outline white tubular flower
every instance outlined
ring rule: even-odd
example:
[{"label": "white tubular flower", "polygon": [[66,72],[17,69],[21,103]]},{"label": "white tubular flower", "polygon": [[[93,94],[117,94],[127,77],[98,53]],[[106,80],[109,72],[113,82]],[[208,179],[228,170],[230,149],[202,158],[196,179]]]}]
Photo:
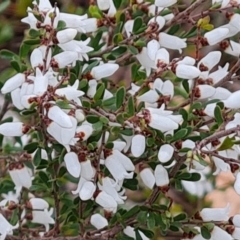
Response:
[{"label": "white tubular flower", "polygon": [[138,134],[136,135],[132,138],[131,151],[132,155],[135,157],[139,157],[144,153],[146,145],[146,140],[145,136],[141,135],[142,134]]},{"label": "white tubular flower", "polygon": [[7,235],[11,235],[13,234],[13,230],[18,228],[19,226],[18,222],[15,226],[12,226],[1,213],[0,214],[0,239],[3,240],[5,239]]},{"label": "white tubular flower", "polygon": [[160,46],[159,42],[157,40],[153,39],[152,40],[148,42],[147,47],[147,53],[149,58],[153,61],[154,61],[156,56],[156,52],[159,50]]},{"label": "white tubular flower", "polygon": [[154,4],[158,7],[164,7],[165,8],[173,5],[178,1],[176,0],[155,0],[155,3]]},{"label": "white tubular flower", "polygon": [[114,144],[113,149],[115,149],[121,152],[126,146],[126,142],[118,140],[114,141],[113,142],[113,146]]},{"label": "white tubular flower", "polygon": [[[159,42],[161,46],[162,47],[175,50],[178,50],[180,54],[182,53],[182,49],[185,48],[186,48],[187,44],[186,43],[186,38],[182,39],[176,36],[170,35],[166,33],[162,32],[160,32],[159,37]],[[166,1],[169,2],[169,1],[170,0]]]},{"label": "white tubular flower", "polygon": [[240,195],[240,172],[238,172],[236,176],[236,179],[234,184],[234,188],[237,194]]},{"label": "white tubular flower", "polygon": [[227,99],[223,101],[225,107],[232,109],[236,109],[240,108],[240,100],[239,102],[240,96],[240,90],[233,92]]},{"label": "white tubular flower", "polygon": [[27,9],[28,15],[27,17],[21,19],[21,22],[25,23],[30,25],[30,29],[34,29],[37,30],[37,29],[36,25],[38,20],[37,20],[32,12],[32,10],[29,6]]},{"label": "white tubular flower", "polygon": [[117,207],[117,203],[112,196],[111,196],[104,191],[99,191],[101,192],[96,193],[95,200],[95,202],[101,206],[106,210],[109,211],[113,211],[113,212],[115,211]]},{"label": "white tubular flower", "polygon": [[43,63],[43,58],[41,50],[39,48],[35,48],[32,52],[30,57],[30,61],[32,68],[43,66],[44,62]]},{"label": "white tubular flower", "polygon": [[169,182],[169,176],[167,170],[160,164],[156,166],[154,173],[155,179],[156,181],[156,185],[159,187],[163,187],[168,186]]},{"label": "white tubular flower", "polygon": [[200,71],[199,69],[193,66],[181,64],[178,64],[176,68],[176,76],[180,78],[189,79],[193,79],[199,76],[201,72]]},{"label": "white tubular flower", "polygon": [[232,233],[231,232],[231,236],[235,239],[238,240],[240,239],[240,228],[235,227]]},{"label": "white tubular flower", "polygon": [[155,54],[155,65],[157,68],[161,68],[162,67],[161,65],[163,65],[163,66],[168,64],[169,64],[170,60],[170,56],[168,51],[164,48],[160,48]]},{"label": "white tubular flower", "polygon": [[46,73],[44,76],[43,74],[39,68],[37,66],[35,76],[29,76],[28,78],[34,81],[34,83],[33,94],[38,96],[42,96],[47,90],[48,84],[48,79]]},{"label": "white tubular flower", "polygon": [[89,181],[84,178],[80,176],[79,181],[77,187],[77,189],[72,191],[72,194],[76,195],[77,193],[79,196],[79,193],[83,185],[86,181]]},{"label": "white tubular flower", "polygon": [[146,46],[145,48],[144,46],[141,50],[141,52],[135,56],[139,62],[142,66],[142,68],[146,69],[146,73],[148,77],[149,76],[152,68],[155,69],[156,69],[155,64],[155,62],[149,58],[147,50]]},{"label": "white tubular flower", "polygon": [[88,19],[84,19],[78,28],[78,31],[83,33],[87,33],[94,32],[98,30],[98,19],[94,18],[86,18]]},{"label": "white tubular flower", "polygon": [[158,100],[160,96],[158,94],[155,90],[150,90],[146,92],[140,96],[137,97],[138,100],[144,102],[150,103],[154,103],[158,101],[156,100]]},{"label": "white tubular flower", "polygon": [[214,45],[220,42],[226,38],[229,32],[229,29],[227,28],[219,27],[214,29],[209,32],[205,33],[204,36],[206,38],[209,45]]},{"label": "white tubular flower", "polygon": [[1,89],[2,94],[5,94],[10,92],[21,86],[24,83],[25,79],[25,75],[23,73],[19,73],[15,75],[6,81],[4,85]]},{"label": "white tubular flower", "polygon": [[213,99],[225,100],[230,97],[231,93],[232,94],[228,89],[220,87],[217,87],[216,90],[215,94],[210,98]]},{"label": "white tubular flower", "polygon": [[92,165],[90,160],[89,159],[85,159],[80,162],[81,166],[81,177],[82,177],[87,180],[91,180],[94,176],[96,171]]},{"label": "white tubular flower", "polygon": [[158,153],[158,158],[161,163],[165,163],[169,161],[172,157],[174,152],[174,148],[169,144],[165,144],[161,146]]},{"label": "white tubular flower", "polygon": [[67,66],[68,65],[70,65],[77,60],[78,60],[78,53],[76,52],[69,51],[65,51],[63,52],[58,54],[54,56],[53,57],[51,61],[51,66],[54,67],[63,68]]},{"label": "white tubular flower", "polygon": [[149,188],[152,189],[153,189],[153,188],[155,184],[155,178],[153,173],[151,169],[149,168],[142,168],[144,169],[140,169],[140,174],[139,172],[140,177],[142,180],[144,184],[145,185]]},{"label": "white tubular flower", "polygon": [[[214,227],[211,233],[211,239],[216,240],[214,239],[218,240],[216,239],[221,240],[231,240],[233,239],[232,236],[225,231],[219,227],[218,226],[214,226]],[[219,221],[221,220],[217,220],[215,221]]]},{"label": "white tubular flower", "polygon": [[124,178],[131,179],[133,176],[133,172],[131,173],[127,173],[126,169],[124,167],[117,156],[110,151],[108,154],[107,152],[108,156],[106,158],[104,163],[107,168],[113,177],[114,179],[119,180],[123,180]]},{"label": "white tubular flower", "polygon": [[97,229],[101,229],[107,226],[108,226],[108,222],[106,218],[101,215],[97,213],[95,214],[94,214],[91,216],[90,221],[91,225],[92,225]]},{"label": "white tubular flower", "polygon": [[68,42],[72,40],[76,37],[77,33],[77,30],[72,28],[73,29],[69,28],[67,29],[65,29],[61,31],[57,32],[56,37],[59,43],[64,43]]},{"label": "white tubular flower", "polygon": [[227,221],[229,217],[228,216],[228,215],[230,211],[230,204],[228,203],[225,208],[206,208],[202,209],[199,213],[199,215],[204,222],[213,221]]},{"label": "white tubular flower", "polygon": [[85,141],[92,135],[93,131],[93,127],[89,125],[85,124],[82,125],[77,127],[76,132],[77,136],[81,141]]},{"label": "white tubular flower", "polygon": [[110,7],[110,1],[108,0],[97,0],[97,4],[100,10],[103,11],[108,10]]},{"label": "white tubular flower", "polygon": [[126,21],[124,25],[124,29],[126,33],[128,38],[131,36],[133,30],[134,20],[129,20],[127,21]]},{"label": "white tubular flower", "polygon": [[155,80],[153,84],[153,89],[159,91],[162,95],[167,96],[169,96],[170,94],[171,98],[172,98],[174,94],[174,87],[173,83],[169,80],[164,81],[164,82],[159,78],[155,79]]},{"label": "white tubular flower", "polygon": [[60,127],[67,128],[71,128],[73,125],[71,121],[70,116],[65,113],[62,109],[57,106],[53,106],[49,108],[48,113],[48,118],[57,123]]},{"label": "white tubular flower", "polygon": [[77,29],[82,25],[83,21],[84,20],[88,18],[87,14],[86,14],[82,16],[77,15],[73,14],[65,13],[60,12],[59,16],[59,20],[64,21],[66,24],[66,28],[73,28]]},{"label": "white tubular flower", "polygon": [[24,107],[21,103],[21,89],[19,88],[17,88],[11,92],[11,97],[13,105],[20,110],[23,110],[24,108]]},{"label": "white tubular flower", "polygon": [[113,0],[109,0],[110,4],[110,7],[108,11],[107,16],[112,17],[114,17],[117,11],[115,6]]},{"label": "white tubular flower", "polygon": [[[134,239],[136,239],[136,234],[133,227],[128,226],[123,230],[124,234],[125,234],[130,237]],[[143,240],[149,240],[149,238],[148,238],[140,231],[138,231],[142,239]]]},{"label": "white tubular flower", "polygon": [[181,60],[176,63],[179,64],[183,64],[192,66],[195,65],[196,60],[194,58],[187,56],[185,57]]},{"label": "white tubular flower", "polygon": [[221,171],[226,172],[230,170],[230,165],[227,163],[226,163],[221,159],[213,156],[212,159],[213,160],[216,167],[216,169],[214,173],[212,174],[214,175],[218,175]]},{"label": "white tubular flower", "polygon": [[31,222],[40,224],[45,226],[45,232],[48,232],[50,228],[49,225],[50,224],[54,224],[55,222],[55,221],[51,216],[53,213],[53,209],[52,207],[49,211],[45,209],[44,211],[32,211],[32,218]]},{"label": "white tubular flower", "polygon": [[214,118],[215,117],[214,113],[216,105],[216,103],[210,103],[212,104],[208,104],[204,110],[204,112],[206,115]]},{"label": "white tubular flower", "polygon": [[52,9],[52,6],[49,0],[39,0],[38,6],[37,4],[39,10],[45,12],[47,12]]},{"label": "white tubular flower", "polygon": [[44,199],[40,198],[34,198],[36,197],[32,198],[29,201],[30,205],[27,206],[30,208],[36,210],[41,210],[48,209],[49,207],[48,201],[47,203]]},{"label": "white tubular flower", "polygon": [[240,228],[240,214],[235,214],[237,215],[234,215],[232,219],[232,224],[233,222],[234,226]]},{"label": "white tubular flower", "polygon": [[[54,29],[56,29],[58,24],[59,18],[59,16],[60,12],[58,7],[53,7],[55,8],[50,9],[45,16],[44,23],[43,21],[43,26],[50,25],[50,26],[52,25]],[[53,17],[53,13],[54,15],[54,20]]]},{"label": "white tubular flower", "polygon": [[91,199],[96,190],[96,186],[93,182],[89,181],[85,181],[87,182],[84,182],[79,192],[79,196],[82,201],[86,201]]},{"label": "white tubular flower", "polygon": [[92,68],[91,73],[92,77],[97,80],[99,80],[103,78],[108,77],[112,75],[118,70],[119,66],[118,64],[112,63],[105,63],[107,64],[102,64],[98,66]]},{"label": "white tubular flower", "polygon": [[64,161],[66,165],[66,167],[68,171],[73,177],[78,178],[80,176],[81,170],[81,163],[80,165],[79,160],[77,154],[74,152],[70,152],[66,154],[65,153],[64,160]]},{"label": "white tubular flower", "polygon": [[115,201],[119,204],[123,204],[127,197],[125,196],[121,196],[118,192],[116,188],[117,186],[117,182],[114,182],[113,179],[108,178],[110,177],[103,177],[101,180],[101,185],[99,182],[98,185],[99,189],[105,192],[114,198]]},{"label": "white tubular flower", "polygon": [[78,90],[79,82],[78,78],[71,87],[69,84],[67,87],[57,89],[55,92],[57,95],[61,96],[65,96],[66,98],[67,99],[71,101],[72,100],[76,101],[78,104],[78,101],[80,101],[78,98],[84,95],[84,92],[80,90]]},{"label": "white tubular flower", "polygon": [[195,98],[196,97],[199,99],[204,99],[209,98],[213,96],[215,94],[216,90],[215,88],[209,85],[198,85],[197,90],[197,97],[195,94]]},{"label": "white tubular flower", "polygon": [[0,134],[1,134],[8,137],[15,137],[24,135],[27,132],[28,128],[24,126],[25,125],[21,122],[8,122],[0,125]]},{"label": "white tubular flower", "polygon": [[158,30],[161,30],[164,26],[166,21],[164,17],[160,16],[155,17],[157,18],[154,17],[149,20],[148,25],[150,25],[152,23],[156,22],[158,25]]},{"label": "white tubular flower", "polygon": [[236,57],[239,57],[240,53],[240,44],[231,40],[230,41],[228,47],[224,49],[224,52]]},{"label": "white tubular flower", "polygon": [[197,65],[200,70],[201,70],[201,66],[202,66],[206,68],[208,69],[203,71],[209,71],[217,64],[218,64],[221,58],[222,53],[219,51],[213,51],[209,53],[199,61],[198,65]]},{"label": "white tubular flower", "polygon": [[216,84],[218,82],[228,74],[228,71],[229,63],[226,63],[224,67],[223,68],[219,66],[217,71],[210,73],[208,77],[213,80],[213,83]]}]

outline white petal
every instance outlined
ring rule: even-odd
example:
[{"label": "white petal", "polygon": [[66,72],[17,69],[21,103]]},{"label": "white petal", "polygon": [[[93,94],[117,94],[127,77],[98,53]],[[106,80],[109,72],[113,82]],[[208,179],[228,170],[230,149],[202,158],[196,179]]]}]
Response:
[{"label": "white petal", "polygon": [[55,63],[56,61],[58,65],[56,65],[60,68],[62,68],[66,67],[66,66],[71,64],[77,60],[78,60],[78,53],[76,52],[69,51],[65,51],[63,52],[58,54],[54,56],[53,56]]},{"label": "white petal", "polygon": [[231,40],[230,41],[230,45],[225,49],[224,50],[225,52],[236,57],[239,57],[240,53],[240,44]]},{"label": "white petal", "polygon": [[158,153],[158,158],[160,162],[165,163],[169,161],[172,157],[174,152],[174,148],[170,145],[169,144],[165,144],[161,146]]},{"label": "white petal", "polygon": [[73,152],[68,152],[70,153],[65,154],[64,159],[64,161],[66,165],[66,167],[69,173],[76,178],[78,178],[80,176],[81,170],[81,166],[79,162],[79,160],[77,154]]},{"label": "white petal", "polygon": [[124,28],[128,38],[129,37],[130,37],[133,30],[134,20],[129,20],[125,23]]},{"label": "white petal", "polygon": [[88,158],[88,160],[80,162],[81,166],[81,177],[85,178],[86,180],[90,180],[94,177],[95,171],[95,170],[92,165],[90,160]]},{"label": "white petal", "polygon": [[20,110],[24,109],[24,107],[21,103],[21,92],[20,88],[17,88],[11,92],[11,98],[14,106]]},{"label": "white petal", "polygon": [[25,75],[21,73],[19,73],[15,75],[6,81],[4,85],[1,89],[1,92],[4,94],[8,93],[14,90],[19,87],[24,83],[25,79]]},{"label": "white petal", "polygon": [[230,95],[227,99],[223,101],[225,106],[226,107],[232,109],[236,109],[240,108],[240,100],[239,102],[240,96],[240,90],[236,91]]},{"label": "white petal", "polygon": [[145,169],[141,170],[139,174],[143,182],[148,188],[153,189],[154,183],[155,185],[155,178],[153,174],[153,173],[150,168],[143,168]]},{"label": "white petal", "polygon": [[158,7],[167,7],[171,6],[177,2],[177,0],[155,0],[155,5]]},{"label": "white petal", "polygon": [[0,125],[0,134],[4,135],[5,136],[11,137],[16,136],[14,137],[21,136],[25,133],[23,133],[24,127],[24,126],[22,122],[6,122],[8,123],[4,123]]},{"label": "white petal", "polygon": [[218,43],[226,38],[228,33],[229,33],[229,29],[225,28],[215,28],[215,29],[209,32],[205,33],[204,37],[207,39],[209,45],[214,45]]},{"label": "white petal", "polygon": [[56,35],[57,38],[59,43],[65,43],[70,41],[74,39],[77,34],[77,30],[72,28],[72,30],[70,27],[69,29],[61,30],[63,31],[58,31]]},{"label": "white petal", "polygon": [[34,198],[36,197],[32,198],[29,200],[29,201],[31,205],[32,209],[42,210],[50,208],[49,207],[48,201],[47,203],[44,199],[40,198]]},{"label": "white petal", "polygon": [[197,68],[193,66],[181,64],[179,64],[178,66],[177,64],[176,71],[176,76],[180,78],[188,79],[192,79],[198,77],[200,74],[200,70]]},{"label": "white petal", "polygon": [[144,153],[146,145],[146,140],[145,136],[144,136],[140,134],[136,135],[132,138],[131,152],[134,157],[139,157]]},{"label": "white petal", "polygon": [[151,114],[151,116],[150,123],[148,125],[153,128],[159,130],[163,132],[168,132],[166,131],[174,130],[178,128],[178,124],[172,120],[167,117],[161,116],[157,114]]},{"label": "white petal", "polygon": [[159,27],[158,26],[158,30],[161,30],[164,26],[166,21],[164,17],[160,16],[155,17],[157,18],[154,17],[149,20],[148,25],[151,23],[156,22],[157,23]]},{"label": "white petal", "polygon": [[48,118],[52,120],[58,124],[60,124],[58,125],[64,128],[71,128],[73,125],[70,118],[62,109],[57,106],[52,106],[48,111]]},{"label": "white petal", "polygon": [[215,94],[216,90],[215,88],[209,85],[199,85],[198,87],[200,95],[198,99],[204,99],[209,98],[213,96]]},{"label": "white petal", "polygon": [[104,11],[110,8],[110,4],[109,0],[97,0],[97,4],[100,10]]},{"label": "white petal", "polygon": [[23,164],[20,163],[18,164],[17,173],[22,186],[28,189],[31,187],[32,183],[32,181],[29,171]]},{"label": "white petal", "polygon": [[97,229],[100,229],[105,227],[108,226],[108,222],[106,218],[105,218],[101,215],[97,213],[95,214],[93,214],[90,219],[90,223]]},{"label": "white petal", "polygon": [[113,197],[106,193],[107,192],[101,191],[97,196],[95,199],[96,203],[103,207],[104,208],[110,209],[114,209],[117,208],[117,203],[113,198]]},{"label": "white petal", "polygon": [[146,92],[140,96],[137,97],[138,100],[143,102],[154,103],[159,99],[159,96],[156,91],[152,90],[150,90]]},{"label": "white petal", "polygon": [[31,52],[30,60],[32,68],[39,67],[37,66],[42,66],[43,64],[43,56],[41,50],[39,48],[35,48],[37,49],[34,49],[32,53]]},{"label": "white petal", "polygon": [[91,199],[93,196],[93,195],[96,190],[96,186],[93,182],[89,181],[88,181],[84,182],[84,183],[81,189],[80,188],[79,196],[82,201],[86,201]]},{"label": "white petal", "polygon": [[169,64],[170,60],[170,56],[168,51],[164,48],[160,48],[156,53],[155,61],[155,65],[157,66],[159,62],[159,61],[164,63]]},{"label": "white petal", "polygon": [[209,71],[220,61],[221,56],[221,52],[219,51],[213,51],[209,53],[206,56],[200,60],[198,64],[198,68],[199,68],[201,64],[202,64],[208,68],[208,72]]},{"label": "white petal", "polygon": [[119,151],[115,149],[112,151],[114,158],[118,159],[118,160],[123,166],[126,170],[127,171],[134,171],[135,169],[135,167],[130,159]]},{"label": "white petal", "polygon": [[[221,240],[231,240],[233,239],[232,236],[225,231],[219,227],[218,226],[214,226],[214,227],[211,233],[211,239],[216,240],[214,239],[218,240],[216,239]],[[215,220],[218,221],[220,220]]]},{"label": "white petal", "polygon": [[158,41],[154,39],[150,41],[149,41],[147,45],[147,53],[150,59],[154,61],[155,59],[156,53],[160,47],[160,45]]},{"label": "white petal", "polygon": [[161,165],[159,165],[161,164],[157,165],[154,172],[156,183],[156,185],[160,187],[167,186],[169,183],[169,178],[167,170]]},{"label": "white petal", "polygon": [[95,67],[91,70],[91,75],[97,80],[99,80],[103,78],[108,77],[115,73],[118,70],[119,66],[118,64],[110,63],[105,63],[107,64],[103,64]]}]

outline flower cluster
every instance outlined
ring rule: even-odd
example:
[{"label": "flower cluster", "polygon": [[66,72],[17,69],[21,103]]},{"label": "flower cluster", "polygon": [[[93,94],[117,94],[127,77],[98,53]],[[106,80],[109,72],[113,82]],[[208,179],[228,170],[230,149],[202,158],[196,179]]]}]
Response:
[{"label": "flower cluster", "polygon": [[[212,7],[198,15],[193,13],[205,0],[197,0],[182,11],[177,0],[155,0],[153,4],[143,0],[130,1],[97,0],[89,6],[88,14],[80,15],[61,12],[57,5],[52,6],[49,0],[32,1],[33,7],[27,9],[27,16],[21,20],[30,27],[21,46],[19,56],[2,51],[0,55],[9,54],[16,73],[5,81],[0,92],[11,99],[12,107],[18,114],[17,119],[5,118],[0,121],[1,151],[6,177],[0,183],[0,192],[3,198],[0,202],[0,240],[16,232],[20,233],[41,224],[44,228],[30,230],[28,234],[44,236],[71,235],[83,235],[95,240],[100,234],[106,238],[123,239],[128,236],[132,239],[151,239],[157,227],[163,236],[172,231],[179,232],[182,239],[240,239],[239,214],[229,218],[230,204],[225,208],[204,208],[191,217],[184,213],[176,214],[172,207],[175,202],[169,191],[175,189],[202,198],[213,189],[212,176],[229,171],[235,178],[233,185],[236,192],[240,196],[240,141],[240,90],[232,92],[224,85],[238,79],[239,61],[235,63],[224,62],[224,56],[239,57],[240,44],[235,41],[240,29],[240,16],[236,9],[240,6],[240,1],[212,1]],[[144,204],[131,206],[129,190],[140,190],[144,188]],[[220,13],[226,11],[226,24],[216,27],[212,25],[211,13]],[[114,76],[121,75],[127,68],[131,69],[129,80],[117,82]],[[2,107],[1,119],[7,111],[9,107]],[[8,212],[13,213],[10,221]],[[195,52],[190,54],[191,46]]]}]

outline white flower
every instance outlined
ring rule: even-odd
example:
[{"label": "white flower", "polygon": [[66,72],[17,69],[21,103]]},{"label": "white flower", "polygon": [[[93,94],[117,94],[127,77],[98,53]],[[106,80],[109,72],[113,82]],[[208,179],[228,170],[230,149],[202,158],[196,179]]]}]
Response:
[{"label": "white flower", "polygon": [[167,96],[169,96],[170,94],[171,98],[172,98],[174,94],[174,87],[173,83],[169,80],[165,80],[164,82],[159,78],[155,79],[155,80],[153,84],[153,89],[159,91],[162,95]]},{"label": "white flower", "polygon": [[36,197],[32,198],[29,200],[30,206],[28,204],[28,208],[29,207],[36,210],[41,210],[48,209],[49,207],[48,201],[47,203],[44,199],[40,198],[34,198]]},{"label": "white flower", "polygon": [[95,214],[93,214],[90,219],[90,223],[97,229],[101,229],[107,226],[108,226],[108,222],[106,218],[101,215],[97,213]]},{"label": "white flower", "polygon": [[[214,239],[219,240],[231,240],[233,239],[230,234],[229,234],[225,231],[219,227],[218,226],[214,226],[214,227],[211,233],[211,239],[216,240]],[[220,219],[216,220],[216,221],[220,221],[218,220]]]},{"label": "white flower", "polygon": [[115,73],[118,70],[119,66],[118,64],[112,63],[104,63],[106,64],[102,64],[98,66],[92,68],[91,73],[91,74],[94,79],[99,80],[103,78],[108,77]]},{"label": "white flower", "polygon": [[199,99],[204,99],[209,98],[213,96],[215,94],[216,90],[215,88],[209,85],[198,85],[197,90],[197,95],[194,96],[197,97]]},{"label": "white flower", "polygon": [[93,182],[89,181],[85,181],[87,182],[84,182],[79,192],[79,196],[82,201],[86,201],[91,199],[92,198],[94,193],[96,190],[96,186]]},{"label": "white flower", "polygon": [[[170,35],[166,33],[162,32],[160,32],[159,37],[159,42],[161,46],[162,47],[170,49],[177,50],[180,52],[178,53],[182,53],[182,49],[185,48],[186,48],[187,44],[186,43],[186,38],[182,39],[176,36]],[[169,3],[169,0],[168,1]]]},{"label": "white flower", "polygon": [[24,83],[25,79],[25,75],[23,73],[19,73],[15,75],[6,81],[4,85],[1,89],[2,94],[5,94],[10,92],[21,86]]},{"label": "white flower", "polygon": [[199,61],[198,65],[197,65],[200,70],[201,70],[201,65],[204,65],[202,66],[207,67],[207,71],[209,71],[217,64],[218,64],[221,58],[221,54],[223,54],[219,51],[212,51],[209,53]]},{"label": "white flower", "polygon": [[[98,19],[94,18],[88,18],[83,20],[81,25],[78,27],[78,31],[84,33],[94,32],[98,30]],[[111,9],[111,11],[113,10],[114,12],[114,9]]]},{"label": "white flower", "polygon": [[164,48],[160,48],[159,51],[158,49],[156,53],[155,51],[155,65],[157,68],[161,68],[168,64],[169,64],[170,60],[170,56],[168,51]]},{"label": "white flower", "polygon": [[35,48],[32,52],[30,58],[30,60],[32,68],[43,66],[44,62],[43,63],[43,58],[41,50],[39,48]]},{"label": "white flower", "polygon": [[20,110],[23,110],[24,108],[24,107],[21,103],[21,89],[19,88],[17,88],[11,92],[11,97],[13,105]]},{"label": "white flower", "polygon": [[0,213],[0,240],[4,240],[5,239],[7,235],[11,235],[13,234],[13,230],[18,228],[19,224],[18,223],[14,226],[13,226],[6,220],[4,216]]},{"label": "white flower", "polygon": [[136,135],[132,138],[131,151],[132,155],[135,157],[139,157],[144,153],[146,145],[146,140],[145,136],[141,135],[142,134],[138,134]]},{"label": "white flower", "polygon": [[97,0],[97,4],[100,10],[104,11],[109,9],[110,7],[110,1],[108,0]]},{"label": "white flower", "polygon": [[38,7],[39,11],[47,12],[52,9],[52,6],[49,0],[39,0]]},{"label": "white flower", "polygon": [[66,167],[68,171],[73,177],[78,178],[80,176],[81,170],[81,163],[80,165],[79,160],[77,154],[74,152],[68,152],[64,157],[64,161],[66,165]]},{"label": "white flower", "polygon": [[227,99],[222,102],[224,102],[224,106],[231,109],[236,109],[240,108],[240,100],[239,102],[240,96],[240,90],[233,92]]},{"label": "white flower", "polygon": [[15,187],[17,190],[17,191],[23,187],[24,187],[28,189],[31,187],[32,183],[32,181],[29,170],[25,167],[23,163],[17,162],[19,163],[11,163],[9,166],[9,173],[13,182],[14,182],[15,186]]},{"label": "white flower", "polygon": [[65,51],[63,52],[58,54],[54,56],[53,57],[51,61],[51,66],[54,67],[63,68],[67,66],[68,65],[70,65],[77,60],[78,60],[78,53],[76,52],[69,51]]},{"label": "white flower", "polygon": [[82,177],[87,180],[91,180],[94,176],[96,171],[94,167],[92,165],[90,160],[88,159],[81,159],[81,155],[80,157],[81,171],[81,177]]},{"label": "white flower", "polygon": [[28,15],[27,17],[21,19],[21,22],[25,23],[30,25],[30,29],[36,29],[37,31],[36,23],[37,25],[38,20],[37,20],[32,12],[32,10],[29,6],[27,9]]},{"label": "white flower", "polygon": [[230,41],[228,47],[224,49],[224,53],[225,52],[236,57],[239,57],[240,53],[240,44],[231,40]]},{"label": "white flower", "polygon": [[232,94],[228,89],[220,87],[217,87],[214,95],[210,97],[212,98],[210,99],[214,99],[225,100],[230,97],[231,93]]},{"label": "white flower", "polygon": [[127,20],[124,25],[124,29],[126,33],[128,38],[131,36],[133,30],[134,20]]},{"label": "white flower", "polygon": [[140,178],[141,178],[143,182],[148,188],[153,189],[153,188],[155,184],[155,177],[151,169],[149,168],[144,168],[141,170],[140,168],[140,174],[139,172]]},{"label": "white flower", "polygon": [[237,214],[233,216],[232,221],[235,227],[236,227],[240,228],[240,214]]},{"label": "white flower", "polygon": [[89,125],[85,124],[82,125],[77,127],[76,132],[77,136],[79,137],[81,141],[85,141],[92,135],[93,131],[93,127]]},{"label": "white flower", "polygon": [[156,22],[158,25],[158,30],[161,30],[164,26],[166,21],[164,17],[160,16],[155,17],[157,18],[154,17],[149,20],[148,25],[150,25],[152,23]]},{"label": "white flower", "polygon": [[78,30],[78,31],[80,30],[79,27],[83,25],[83,20],[87,19],[87,14],[86,14],[82,16],[77,15],[73,14],[65,13],[60,12],[59,16],[59,20],[64,21],[66,25],[66,28],[74,28]]},{"label": "white flower", "polygon": [[160,162],[165,163],[169,161],[172,157],[174,152],[174,148],[169,144],[165,144],[161,146],[158,153],[158,158]]},{"label": "white flower", "polygon": [[231,235],[234,239],[239,240],[240,238],[240,228],[235,227],[233,233],[232,231]]},{"label": "white flower", "polygon": [[212,159],[213,160],[216,167],[216,169],[214,173],[212,174],[214,175],[218,175],[221,171],[226,172],[230,170],[230,165],[227,163],[226,163],[221,159],[213,156]]},{"label": "white flower", "polygon": [[200,74],[201,73],[199,69],[193,66],[182,64],[178,64],[176,68],[176,76],[180,78],[188,79],[192,79],[198,77]]},{"label": "white flower", "polygon": [[216,28],[204,34],[205,39],[206,38],[209,45],[214,45],[220,42],[226,38],[229,32],[229,29],[227,28],[218,27],[220,28]]},{"label": "white flower", "polygon": [[108,211],[112,211],[115,212],[117,207],[117,203],[112,196],[111,196],[104,191],[100,191],[99,194],[98,192],[96,197],[95,195],[95,202],[101,206],[106,210]]},{"label": "white flower", "polygon": [[155,179],[156,181],[156,185],[159,187],[164,187],[168,185],[169,183],[169,178],[167,170],[160,164],[156,166],[154,173]]},{"label": "white flower", "polygon": [[77,34],[77,30],[73,28],[72,29],[70,28],[66,29],[65,29],[61,31],[58,31],[56,35],[57,39],[59,43],[65,43],[70,41],[74,39]]},{"label": "white flower", "polygon": [[155,0],[155,3],[154,4],[158,7],[168,7],[173,5],[178,1],[176,0]]},{"label": "white flower", "polygon": [[229,217],[228,216],[228,215],[230,211],[230,204],[228,203],[225,208],[206,208],[202,209],[199,213],[200,216],[204,222],[213,221],[227,221]]},{"label": "white flower", "polygon": [[157,102],[157,101],[159,98],[160,97],[158,93],[154,90],[150,90],[146,92],[140,96],[137,97],[138,100],[144,102],[150,103],[154,103]]},{"label": "white flower", "polygon": [[158,41],[154,39],[153,39],[147,43],[147,53],[149,58],[153,61],[154,61],[156,56],[156,52],[159,50],[160,46],[160,45]]},{"label": "white flower", "polygon": [[45,226],[45,232],[48,232],[50,227],[49,228],[49,224],[54,224],[55,222],[55,221],[51,216],[53,213],[53,209],[52,207],[49,211],[46,209],[43,211],[32,211],[32,218],[31,222],[41,224]]},{"label": "white flower", "polygon": [[24,135],[27,131],[28,130],[27,127],[26,128],[22,122],[6,122],[8,123],[4,123],[0,125],[0,134],[1,134],[5,136],[12,137],[17,136],[15,137]]}]

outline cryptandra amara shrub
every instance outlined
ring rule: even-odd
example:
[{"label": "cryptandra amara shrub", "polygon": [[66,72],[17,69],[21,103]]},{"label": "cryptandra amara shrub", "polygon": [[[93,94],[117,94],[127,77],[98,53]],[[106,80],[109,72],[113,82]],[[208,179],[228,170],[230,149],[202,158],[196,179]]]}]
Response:
[{"label": "cryptandra amara shrub", "polygon": [[[223,171],[231,171],[235,178],[234,189],[240,195],[240,147],[240,90],[232,92],[225,87],[239,79],[237,72],[240,68],[238,35],[240,30],[239,0],[198,0],[194,1],[160,0],[97,0],[90,3],[88,14],[80,15],[61,12],[57,5],[52,6],[48,0],[35,0],[27,10],[27,16],[21,20],[31,27],[26,33],[18,55],[6,50],[0,52],[2,58],[10,59],[14,72],[1,86],[1,91],[5,96],[1,109],[0,140],[1,147],[0,210],[0,240],[38,239],[75,240],[114,239],[121,240],[138,239],[166,239],[174,233],[177,239],[208,239],[217,240],[240,239],[240,215],[229,216],[230,204],[223,208],[201,208],[190,214],[184,213],[183,208],[174,209],[175,199],[168,193],[186,191],[200,199],[214,188],[214,177]],[[129,189],[135,192],[141,190],[145,199],[133,205],[127,198]],[[118,84],[109,78],[116,72],[123,71],[128,67],[132,71]],[[232,59],[230,63],[224,61],[224,56]],[[221,25],[212,16],[221,20]],[[188,48],[193,50],[190,57]]]}]

